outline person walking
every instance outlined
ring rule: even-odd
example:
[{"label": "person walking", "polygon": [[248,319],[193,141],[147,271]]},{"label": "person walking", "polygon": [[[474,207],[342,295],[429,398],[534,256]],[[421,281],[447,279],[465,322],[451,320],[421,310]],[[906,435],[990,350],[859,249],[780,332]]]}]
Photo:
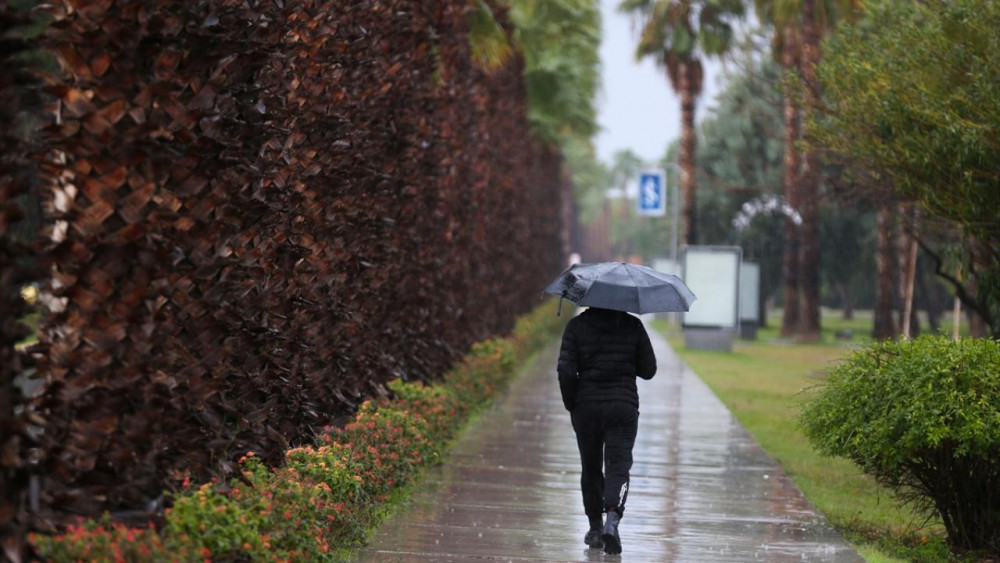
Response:
[{"label": "person walking", "polygon": [[642,323],[637,317],[621,311],[592,307],[570,320],[564,331],[557,368],[559,385],[565,408],[570,411],[581,459],[581,486],[584,509],[589,521],[589,529],[583,540],[591,548],[603,548],[605,553],[618,554],[622,549],[618,528],[623,515],[629,488],[629,473],[633,463],[632,452],[638,429],[639,403],[636,378],[651,379],[656,373],[656,359],[647,333]]}]

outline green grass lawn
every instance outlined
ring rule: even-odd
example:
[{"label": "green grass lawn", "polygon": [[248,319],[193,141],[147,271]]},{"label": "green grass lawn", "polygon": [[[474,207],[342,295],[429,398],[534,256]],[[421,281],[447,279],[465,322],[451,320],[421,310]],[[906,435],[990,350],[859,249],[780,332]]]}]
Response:
[{"label": "green grass lawn", "polygon": [[[869,310],[858,310],[854,312],[854,319],[844,319],[842,311],[823,308],[822,312],[821,343],[826,344],[835,344],[845,346],[852,343],[856,345],[871,341],[871,335],[873,323],[873,312]],[[774,341],[780,341],[780,328],[782,317],[782,309],[770,310],[768,316],[769,326],[758,331],[758,339],[765,342]],[[949,310],[940,319],[939,331],[947,335],[952,335],[952,314]],[[959,328],[960,334],[965,336],[969,335],[969,325],[967,317],[963,315],[960,319]],[[925,311],[919,311],[921,328],[924,333],[931,332]],[[851,331],[851,338],[846,340],[836,338],[837,333],[844,330]]]},{"label": "green grass lawn", "polygon": [[[825,315],[821,341],[813,344],[797,344],[776,339],[777,328],[760,330],[758,342],[738,342],[731,353],[684,349],[682,337],[663,320],[654,321],[653,325],[667,336],[684,361],[705,381],[768,452],[777,459],[809,499],[862,553],[868,561],[939,561],[948,559],[948,551],[943,538],[943,528],[937,520],[929,522],[900,507],[888,490],[878,485],[848,460],[820,456],[810,445],[795,421],[801,408],[826,371],[861,342],[870,339],[871,315],[859,315],[855,320],[845,321],[834,315]],[[836,340],[835,332],[848,327],[854,332],[851,341]],[[774,315],[771,322],[780,322],[780,316]]]}]

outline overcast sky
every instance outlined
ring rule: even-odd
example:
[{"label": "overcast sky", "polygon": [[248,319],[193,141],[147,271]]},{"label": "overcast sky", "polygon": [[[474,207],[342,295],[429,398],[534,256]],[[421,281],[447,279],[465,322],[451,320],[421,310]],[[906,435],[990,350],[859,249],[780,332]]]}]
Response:
[{"label": "overcast sky", "polygon": [[[669,85],[665,72],[656,67],[649,58],[637,64],[634,54],[637,41],[630,16],[618,12],[617,7],[621,0],[601,0],[603,39],[601,47],[603,90],[598,99],[598,120],[602,130],[595,139],[599,159],[610,164],[612,155],[619,150],[630,149],[648,162],[656,162],[665,154],[668,144],[680,136],[680,101]],[[722,64],[713,61],[706,64],[706,79],[697,114],[699,120],[718,91]]]}]

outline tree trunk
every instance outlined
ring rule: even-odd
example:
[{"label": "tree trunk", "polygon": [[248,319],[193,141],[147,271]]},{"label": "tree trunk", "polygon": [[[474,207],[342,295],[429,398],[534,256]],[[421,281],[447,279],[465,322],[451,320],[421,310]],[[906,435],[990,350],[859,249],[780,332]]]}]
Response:
[{"label": "tree trunk", "polygon": [[843,314],[843,320],[852,320],[854,317],[854,309],[853,296],[850,291],[847,283],[843,281],[837,282],[837,288],[841,298],[841,303]]},{"label": "tree trunk", "polygon": [[977,338],[981,338],[987,335],[986,325],[981,316],[971,309],[970,308],[966,308],[970,326],[970,330],[969,333],[971,337]]},{"label": "tree trunk", "polygon": [[681,143],[679,159],[679,163],[681,170],[681,183],[682,191],[684,224],[682,244],[694,245],[698,243],[697,229],[696,172],[696,139],[695,120],[697,89],[697,79],[693,74],[692,64],[684,61],[680,66],[678,75],[679,79],[678,87],[681,100]]},{"label": "tree trunk", "polygon": [[[968,237],[966,243],[969,253],[969,290],[974,304],[967,304],[969,309],[973,309],[976,314],[970,327],[970,334],[975,337],[984,337],[989,334],[994,338],[1000,340],[1000,318],[997,318],[997,311],[991,303],[991,293],[996,297],[997,289],[995,280],[990,280],[989,273],[996,267],[998,257],[995,249],[991,249],[991,244],[984,244],[978,237]],[[986,281],[985,287],[980,283]]]},{"label": "tree trunk", "polygon": [[912,292],[910,284],[910,274],[916,264],[910,264],[915,255],[915,241],[912,231],[914,227],[912,209],[905,204],[899,204],[897,208],[898,216],[896,241],[897,251],[897,273],[899,304],[899,325],[901,334],[906,338],[918,336],[920,332],[919,320],[916,315],[912,314]]},{"label": "tree trunk", "polygon": [[883,204],[878,211],[877,222],[877,246],[876,261],[877,281],[874,316],[874,323],[872,336],[877,339],[889,339],[895,337],[896,329],[893,317],[894,272],[895,268],[893,253],[891,212],[889,204]]},{"label": "tree trunk", "polygon": [[[799,227],[786,217],[784,229],[785,240],[782,270],[784,289],[783,299],[784,307],[781,330],[781,336],[788,337],[798,332],[799,312]],[[783,96],[784,140],[784,176],[783,180],[784,196],[789,205],[797,210],[798,204],[797,188],[800,164],[800,155],[795,145],[799,137],[799,108],[793,96],[787,93]],[[784,48],[782,54],[782,66],[786,72],[793,71],[798,68],[798,45],[797,36],[794,26],[786,25],[784,33]]]},{"label": "tree trunk", "polygon": [[800,302],[798,338],[804,341],[814,341],[820,338],[820,289],[819,258],[818,175],[812,166],[819,164],[817,156],[813,151],[807,151],[804,156],[803,177],[799,187],[800,191],[799,211],[802,218],[800,237],[799,276]]},{"label": "tree trunk", "polygon": [[[800,289],[799,340],[814,341],[820,338],[819,207],[820,161],[816,150],[809,148],[803,152],[801,176],[798,188],[798,207],[802,220],[800,239],[799,277]],[[819,63],[822,32],[816,21],[814,0],[803,0],[802,7],[801,75],[804,83],[804,102],[803,113],[814,112],[818,106],[818,90],[817,67]],[[800,135],[808,139],[809,132],[804,124]]]},{"label": "tree trunk", "polygon": [[937,287],[928,283],[926,277],[925,260],[918,258],[916,279],[917,289],[917,293],[925,308],[928,318],[928,324],[931,332],[935,334],[939,333],[940,329],[940,320],[943,313],[943,309],[937,289]]},{"label": "tree trunk", "polygon": [[[981,338],[987,336],[986,324],[982,316],[977,313],[972,307],[966,307],[967,316],[969,321],[969,336],[976,338]],[[978,298],[979,294],[979,285],[978,280],[975,275],[969,275],[968,290],[971,295]]]}]

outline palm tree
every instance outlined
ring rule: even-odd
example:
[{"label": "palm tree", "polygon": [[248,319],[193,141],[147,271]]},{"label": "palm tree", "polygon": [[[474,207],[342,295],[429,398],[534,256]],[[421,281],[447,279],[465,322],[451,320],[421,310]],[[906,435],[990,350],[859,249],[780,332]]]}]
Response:
[{"label": "palm tree", "polygon": [[[798,191],[799,210],[803,220],[800,242],[799,269],[800,295],[799,327],[799,338],[808,341],[818,340],[820,336],[819,218],[818,214],[819,206],[820,162],[818,152],[814,149],[807,149],[803,151],[801,176]],[[804,90],[803,98],[805,111],[811,111],[818,106],[819,98],[817,72],[820,56],[820,46],[823,38],[829,30],[827,23],[832,19],[833,5],[816,0],[801,0],[802,12],[801,40],[799,44],[801,55],[799,61]],[[801,134],[808,139],[809,133],[804,126]]]},{"label": "palm tree", "polygon": [[[591,138],[598,130],[595,101],[600,82],[600,64],[599,49],[601,33],[600,14],[596,0],[511,0],[505,4],[492,0],[468,0],[470,8],[469,29],[469,43],[475,60],[488,72],[503,66],[512,55],[519,53],[524,59],[524,75],[528,98],[528,117],[534,137],[543,144],[544,158],[561,160],[562,178],[559,187],[563,222],[561,235],[564,254],[568,256],[572,248],[573,194],[571,163],[563,159],[559,149],[571,143],[581,143],[592,148]],[[499,20],[498,16],[514,25],[510,35]]]},{"label": "palm tree", "polygon": [[[757,15],[761,20],[772,24],[775,29],[773,48],[775,58],[779,61],[787,79],[791,75],[797,75],[800,66],[801,44],[798,18],[800,9],[797,3],[777,0],[756,0]],[[799,324],[800,273],[799,254],[800,236],[799,227],[790,220],[786,220],[784,228],[785,241],[782,268],[782,277],[784,289],[783,298],[784,305],[781,334],[787,337],[797,332]],[[801,169],[801,157],[797,145],[800,134],[800,107],[796,96],[791,95],[786,86],[783,97],[784,143],[784,166],[783,189],[785,200],[798,211],[801,207],[798,188]]]},{"label": "palm tree", "polygon": [[785,228],[786,242],[783,266],[784,290],[784,312],[781,333],[785,336],[797,333],[802,340],[819,339],[820,323],[819,292],[820,288],[819,265],[819,203],[820,165],[818,152],[808,148],[800,152],[797,144],[802,137],[808,139],[809,133],[803,130],[803,114],[818,106],[819,90],[816,72],[819,63],[821,42],[838,16],[854,14],[857,4],[856,0],[755,0],[758,18],[774,26],[774,51],[787,76],[796,75],[802,87],[801,101],[786,88],[784,95],[785,147],[784,193],[786,199],[802,216],[801,230],[788,221]]},{"label": "palm tree", "polygon": [[696,206],[696,136],[694,123],[697,100],[702,90],[704,74],[701,60],[702,56],[721,56],[729,50],[733,41],[732,21],[743,15],[744,8],[741,0],[624,0],[619,7],[620,11],[633,14],[640,23],[641,31],[636,53],[637,58],[652,57],[658,65],[665,68],[671,86],[681,99],[681,148],[679,160],[683,195],[683,243],[696,244],[698,240]]}]

